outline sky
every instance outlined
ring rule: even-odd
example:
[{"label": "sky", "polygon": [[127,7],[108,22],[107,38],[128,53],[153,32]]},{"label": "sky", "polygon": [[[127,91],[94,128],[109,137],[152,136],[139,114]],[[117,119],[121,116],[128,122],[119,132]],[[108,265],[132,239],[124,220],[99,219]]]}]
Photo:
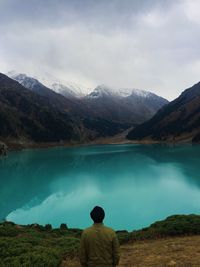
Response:
[{"label": "sky", "polygon": [[200,81],[200,0],[194,0],[28,0],[0,0],[0,72],[6,73],[10,70],[14,70],[34,76],[41,77],[50,74],[60,79],[78,83],[88,87],[94,87],[100,84],[104,84],[118,88],[135,88],[149,90],[170,100],[174,99],[185,89]]}]

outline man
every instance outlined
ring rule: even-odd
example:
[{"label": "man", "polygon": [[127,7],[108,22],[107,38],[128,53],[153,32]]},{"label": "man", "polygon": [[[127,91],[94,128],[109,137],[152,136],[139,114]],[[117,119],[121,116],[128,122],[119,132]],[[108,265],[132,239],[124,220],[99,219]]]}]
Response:
[{"label": "man", "polygon": [[84,230],[81,237],[80,256],[80,262],[83,267],[113,267],[118,265],[120,256],[119,253],[119,242],[117,237],[115,231],[108,227],[104,226],[103,222],[105,215],[104,210],[100,207],[97,206],[91,211],[90,216],[94,222],[93,226],[90,227]]}]

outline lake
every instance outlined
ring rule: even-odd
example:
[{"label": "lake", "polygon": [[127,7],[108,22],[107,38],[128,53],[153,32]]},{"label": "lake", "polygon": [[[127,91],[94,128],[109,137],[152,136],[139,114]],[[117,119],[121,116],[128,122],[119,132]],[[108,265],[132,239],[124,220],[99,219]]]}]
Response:
[{"label": "lake", "polygon": [[84,228],[92,223],[88,214],[95,205],[103,206],[106,212],[105,224],[117,229],[125,229],[130,230],[137,229],[147,226],[157,220],[161,220],[172,214],[183,214],[200,213],[200,145],[179,145],[175,146],[161,145],[146,145],[132,144],[130,145],[111,145],[85,146],[69,148],[54,148],[11,152],[8,157],[0,159],[0,219],[5,219],[21,224],[27,224],[34,223],[45,224],[49,223],[56,227],[65,222],[70,227]]}]

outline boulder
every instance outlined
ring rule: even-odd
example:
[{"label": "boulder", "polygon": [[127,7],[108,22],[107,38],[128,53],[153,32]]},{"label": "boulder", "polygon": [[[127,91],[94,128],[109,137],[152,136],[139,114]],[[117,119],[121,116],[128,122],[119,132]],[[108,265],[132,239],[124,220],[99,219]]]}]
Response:
[{"label": "boulder", "polygon": [[8,148],[6,144],[2,142],[0,142],[0,157],[1,155],[6,156],[8,151]]}]

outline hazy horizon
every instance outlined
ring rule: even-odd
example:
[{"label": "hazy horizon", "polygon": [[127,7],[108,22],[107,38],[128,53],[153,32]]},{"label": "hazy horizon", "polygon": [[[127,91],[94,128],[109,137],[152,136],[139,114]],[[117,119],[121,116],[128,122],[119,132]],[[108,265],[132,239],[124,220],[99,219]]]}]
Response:
[{"label": "hazy horizon", "polygon": [[30,1],[0,0],[0,28],[1,32],[0,43],[0,72],[6,73],[13,69],[21,73],[39,77],[48,73],[58,78],[93,88],[100,84],[104,84],[117,88],[135,88],[147,90],[173,101],[181,92],[199,81],[200,54],[198,44],[200,37],[199,25],[200,2],[193,0],[179,0],[173,1],[169,0],[123,1],[116,0],[104,1],[80,0],[55,2],[51,0],[45,2],[37,0]]}]

